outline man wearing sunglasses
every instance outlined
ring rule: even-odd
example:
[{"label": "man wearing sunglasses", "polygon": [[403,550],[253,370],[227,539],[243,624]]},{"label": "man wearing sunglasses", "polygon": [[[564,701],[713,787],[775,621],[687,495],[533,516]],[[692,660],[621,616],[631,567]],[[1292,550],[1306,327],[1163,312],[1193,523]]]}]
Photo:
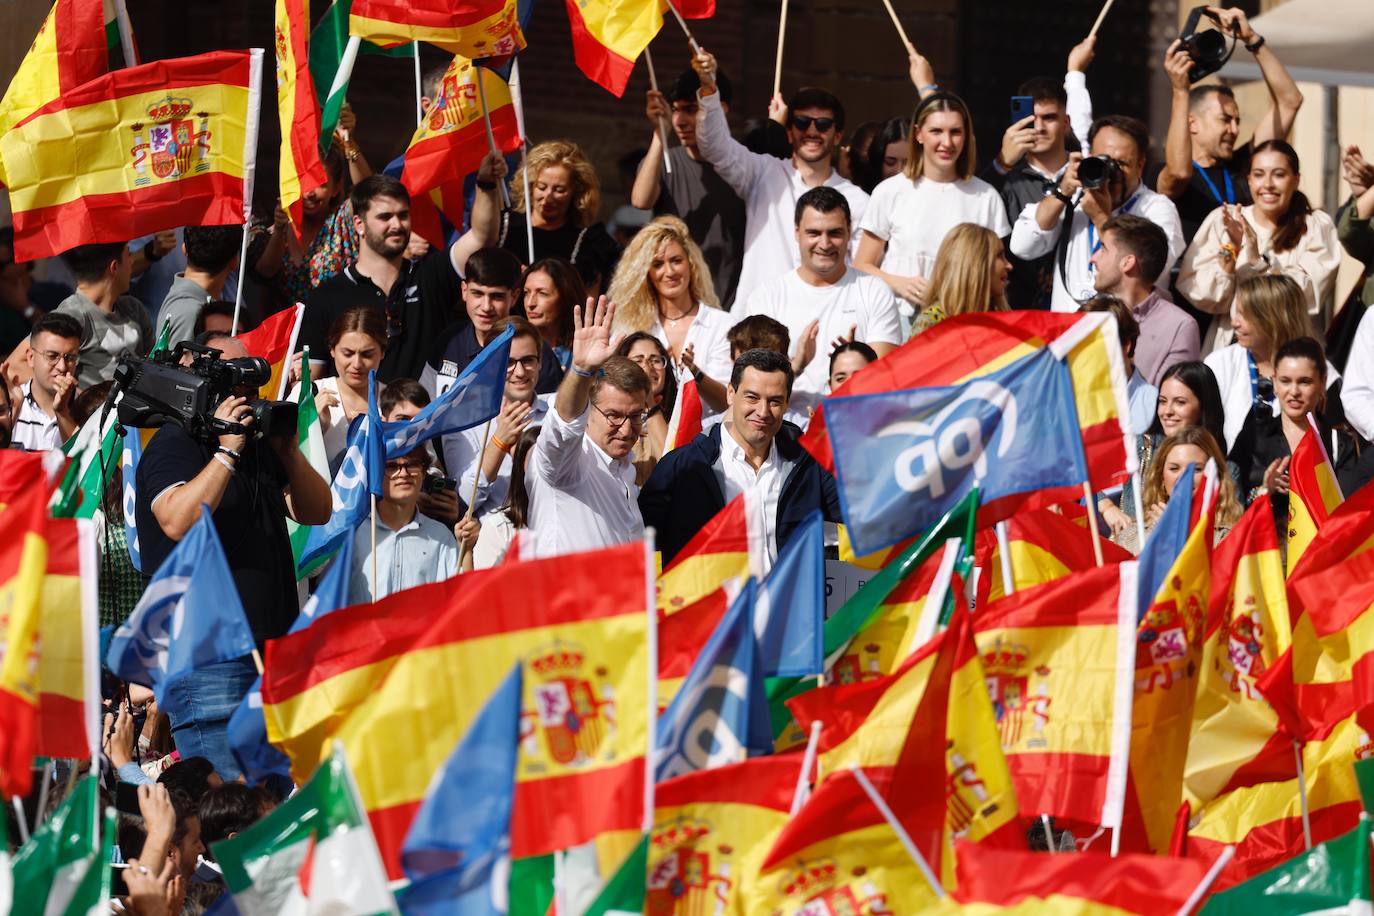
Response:
[{"label": "man wearing sunglasses", "polygon": [[800,266],[793,228],[794,210],[798,199],[812,187],[828,186],[845,195],[854,224],[860,224],[870,196],[839,174],[831,164],[844,132],[844,107],[837,97],[822,88],[804,88],[794,93],[787,103],[787,130],[793,153],[788,161],[751,151],[731,137],[715,79],[717,66],[714,57],[703,50],[692,62],[701,84],[699,92],[700,112],[696,138],[700,153],[747,204],[743,263],[734,301],[747,302],[753,288]]},{"label": "man wearing sunglasses", "polygon": [[78,425],[71,409],[78,393],[77,370],[82,334],[81,325],[71,316],[60,313],[49,313],[38,320],[30,336],[30,346],[25,357],[32,377],[21,388],[22,395],[13,429],[13,444],[31,451],[58,449],[76,430]]}]

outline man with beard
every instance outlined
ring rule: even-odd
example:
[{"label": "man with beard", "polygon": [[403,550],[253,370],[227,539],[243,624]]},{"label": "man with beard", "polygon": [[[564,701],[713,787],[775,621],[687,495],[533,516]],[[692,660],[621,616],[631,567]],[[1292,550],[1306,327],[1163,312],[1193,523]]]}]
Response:
[{"label": "man with beard", "polygon": [[793,228],[796,200],[813,187],[827,186],[845,196],[852,221],[860,222],[870,196],[836,172],[831,162],[843,135],[845,111],[841,102],[832,93],[820,88],[802,88],[788,100],[786,125],[793,153],[789,161],[754,152],[731,137],[716,80],[716,60],[703,50],[692,62],[701,84],[698,96],[701,111],[696,128],[696,140],[700,154],[746,202],[746,223],[743,260],[735,300],[747,303],[754,288],[788,270],[796,269],[799,263]]},{"label": "man with beard", "polygon": [[[1012,254],[1026,260],[1053,254],[1056,260],[1051,310],[1063,312],[1077,311],[1082,303],[1096,296],[1093,256],[1102,245],[1102,233],[1109,219],[1123,212],[1148,219],[1163,229],[1168,239],[1168,254],[1160,280],[1167,285],[1169,272],[1185,248],[1177,210],[1171,200],[1145,187],[1141,180],[1149,144],[1148,128],[1141,122],[1131,117],[1113,115],[1097,119],[1088,135],[1093,166],[1108,173],[1104,185],[1086,189],[1078,176],[1086,160],[1075,153],[1059,182],[1048,186],[1040,202],[1027,204],[1014,225],[1009,246]],[[1067,213],[1070,221],[1062,232]]]}]

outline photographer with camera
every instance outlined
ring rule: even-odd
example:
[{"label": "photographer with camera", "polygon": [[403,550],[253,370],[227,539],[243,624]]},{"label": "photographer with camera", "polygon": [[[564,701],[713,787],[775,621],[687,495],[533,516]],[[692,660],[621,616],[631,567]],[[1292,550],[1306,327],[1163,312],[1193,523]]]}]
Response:
[{"label": "photographer with camera", "polygon": [[1089,131],[1090,155],[1073,154],[1060,182],[1047,186],[1040,202],[1025,205],[1013,228],[1009,250],[1020,259],[1034,259],[1054,252],[1056,258],[1051,310],[1062,312],[1077,311],[1082,303],[1096,296],[1095,269],[1091,259],[1102,245],[1102,233],[1109,219],[1118,214],[1127,213],[1147,219],[1163,229],[1168,239],[1168,254],[1161,278],[1165,280],[1185,248],[1177,211],[1172,201],[1142,185],[1150,140],[1147,127],[1137,119],[1117,114],[1099,118]]},{"label": "photographer with camera", "polygon": [[[1152,183],[1158,191],[1176,202],[1186,242],[1190,244],[1206,216],[1222,204],[1249,205],[1252,201],[1246,181],[1252,149],[1267,140],[1287,138],[1304,97],[1277,55],[1251,27],[1243,9],[1210,7],[1195,9],[1183,34],[1166,51],[1164,66],[1172,87],[1171,117],[1165,147],[1165,162]],[[1221,84],[1192,85],[1217,69],[1228,59],[1226,35],[1250,51],[1261,71],[1272,103],[1257,125],[1252,140],[1236,148],[1242,118],[1232,89]],[[1196,23],[1203,15],[1215,22],[1220,30],[1196,32]]]},{"label": "photographer with camera", "polygon": [[[290,431],[264,439],[254,429],[259,426],[251,400],[257,393],[257,380],[243,373],[213,408],[213,419],[199,418],[191,427],[207,431],[195,437],[179,422],[166,422],[149,442],[138,465],[135,511],[144,578],[160,566],[175,545],[199,519],[201,503],[208,505],[256,643],[285,634],[299,611],[294,560],[286,526],[287,516],[304,525],[325,524],[332,514],[330,489],[298,449],[293,420]],[[191,719],[171,722],[181,756],[207,756],[226,779],[234,779],[239,771],[225,737],[228,719],[258,674],[251,659],[246,657],[199,669],[184,681],[185,701],[177,705],[193,711]],[[207,345],[219,354],[203,354],[198,362],[214,365],[195,373],[204,377],[214,370],[233,379],[237,366],[223,362],[248,356],[241,342],[231,337],[218,337]],[[125,401],[140,392],[137,381]],[[259,401],[259,416],[269,418]]]}]

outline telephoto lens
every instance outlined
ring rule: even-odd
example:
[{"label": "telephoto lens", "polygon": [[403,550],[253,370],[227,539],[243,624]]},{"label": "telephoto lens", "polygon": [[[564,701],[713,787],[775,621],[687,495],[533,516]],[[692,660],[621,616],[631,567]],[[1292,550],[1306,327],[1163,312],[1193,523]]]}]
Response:
[{"label": "telephoto lens", "polygon": [[1098,189],[1108,184],[1120,171],[1120,166],[1115,160],[1107,156],[1092,156],[1082,160],[1079,165],[1078,176],[1080,182],[1085,189]]}]

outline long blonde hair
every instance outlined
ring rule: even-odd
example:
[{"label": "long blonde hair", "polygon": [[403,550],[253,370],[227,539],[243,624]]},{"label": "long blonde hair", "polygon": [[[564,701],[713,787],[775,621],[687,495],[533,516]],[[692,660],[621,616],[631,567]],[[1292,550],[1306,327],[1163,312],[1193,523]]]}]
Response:
[{"label": "long blonde hair", "polygon": [[654,260],[668,243],[676,241],[685,251],[691,271],[689,290],[692,300],[708,307],[719,308],[710,273],[699,246],[694,242],[685,223],[676,216],[664,215],[652,220],[635,235],[623,253],[609,286],[607,296],[616,306],[616,326],[620,331],[646,331],[652,327],[658,315],[658,296],[649,278],[649,272]]},{"label": "long blonde hair", "polygon": [[956,172],[960,180],[965,180],[973,175],[976,158],[976,147],[972,116],[965,102],[953,93],[935,92],[919,103],[914,113],[909,134],[910,155],[904,170],[905,175],[914,181],[923,178],[923,149],[917,139],[918,133],[930,115],[936,112],[954,112],[959,114],[963,123],[964,145],[956,163]]},{"label": "long blonde hair", "polygon": [[1003,245],[999,236],[991,230],[973,223],[962,223],[951,229],[940,245],[930,279],[927,300],[929,306],[939,308],[946,317],[962,314],[992,311],[1006,311],[1008,307],[1004,295],[993,296],[991,274],[996,259],[1003,254]]},{"label": "long blonde hair", "polygon": [[1215,525],[1224,528],[1232,528],[1244,511],[1238,499],[1235,484],[1227,468],[1226,458],[1215,438],[1201,426],[1190,426],[1182,429],[1162,441],[1152,458],[1142,491],[1142,505],[1148,507],[1157,503],[1166,505],[1170,495],[1164,484],[1164,469],[1168,453],[1177,446],[1190,445],[1200,448],[1215,464],[1220,485],[1216,506]]},{"label": "long blonde hair", "polygon": [[[526,161],[531,186],[546,168],[561,166],[567,168],[574,186],[568,223],[581,227],[589,226],[596,222],[600,205],[599,181],[594,168],[578,145],[568,140],[557,140],[539,144],[530,150]],[[511,190],[512,208],[519,212],[527,212],[527,203],[524,198],[524,179],[517,173]]]},{"label": "long blonde hair", "polygon": [[1254,354],[1265,359],[1271,359],[1281,346],[1291,340],[1314,336],[1303,293],[1297,283],[1287,276],[1277,274],[1247,277],[1238,282],[1235,297],[1235,308],[1244,310],[1246,321],[1255,328],[1268,352]]}]

